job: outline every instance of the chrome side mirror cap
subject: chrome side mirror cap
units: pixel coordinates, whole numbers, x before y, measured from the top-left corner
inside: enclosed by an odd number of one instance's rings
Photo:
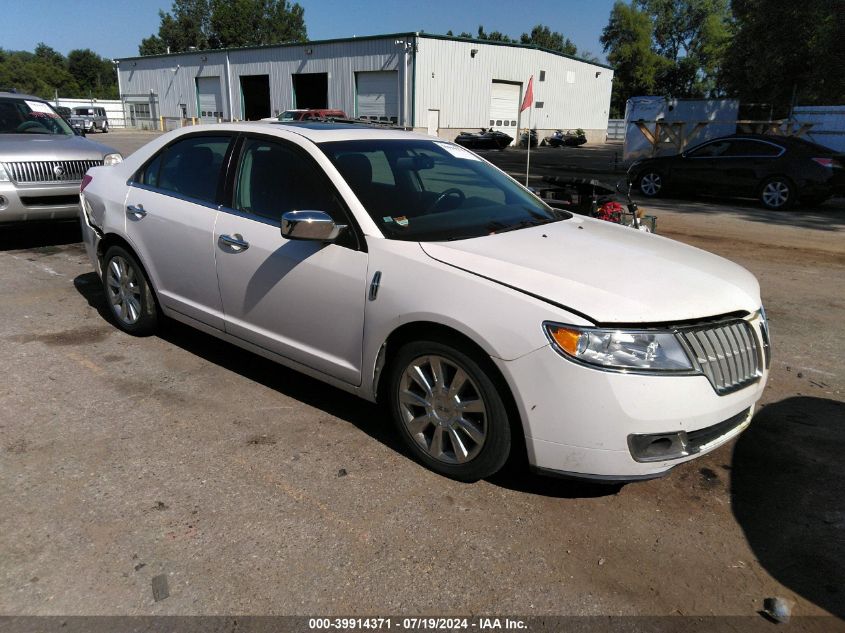
[[[323,211],[313,210],[295,210],[284,213],[281,220],[281,234],[285,239],[294,240],[304,240],[330,242],[335,241],[348,226],[336,224],[328,214]]]

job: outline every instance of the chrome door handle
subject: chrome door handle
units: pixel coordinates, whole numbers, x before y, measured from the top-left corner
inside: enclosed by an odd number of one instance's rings
[[[241,252],[247,250],[249,247],[249,243],[243,240],[239,234],[235,234],[235,236],[225,235],[227,234],[221,234],[218,239],[220,243],[233,248],[237,252]]]
[[[137,219],[144,217],[147,213],[144,209],[142,203],[137,205],[128,205],[126,208],[126,212],[127,216],[133,216]]]

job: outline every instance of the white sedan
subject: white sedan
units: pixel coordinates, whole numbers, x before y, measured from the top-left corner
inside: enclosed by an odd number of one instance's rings
[[[81,185],[81,221],[87,251],[101,279],[116,326],[133,335],[150,334],[165,315],[372,401],[386,401],[399,434],[418,461],[446,476],[470,482],[494,474],[516,451],[525,451],[532,467],[546,473],[609,480],[653,478],[730,440],[747,427],[766,381],[770,355],[767,324],[756,279],[744,269],[715,255],[654,235],[552,209],[497,168],[460,146],[417,134],[343,124],[303,123],[266,125],[224,124],[181,129],[162,136],[114,167],[91,169]]]

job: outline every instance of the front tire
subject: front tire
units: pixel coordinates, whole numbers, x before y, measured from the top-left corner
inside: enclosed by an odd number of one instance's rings
[[[429,341],[418,341],[403,345],[390,367],[389,396],[391,414],[399,435],[417,460],[435,472],[460,481],[471,482],[490,476],[502,468],[510,455],[511,435],[506,407],[488,368],[489,364],[476,351]]]
[[[795,188],[791,181],[784,177],[780,176],[775,176],[767,179],[760,185],[759,192],[759,199],[763,206],[771,210],[783,210],[788,208],[793,204],[795,197]]]
[[[638,175],[637,180],[637,187],[644,196],[649,197],[657,197],[665,190],[665,180],[661,173],[653,170],[647,170]]]
[[[110,312],[117,326],[123,331],[136,336],[148,335],[155,331],[158,320],[158,310],[150,284],[142,268],[133,254],[119,246],[113,246],[107,250],[103,262],[103,286]]]

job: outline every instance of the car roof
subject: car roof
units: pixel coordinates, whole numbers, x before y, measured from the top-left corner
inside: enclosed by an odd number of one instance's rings
[[[14,92],[0,91],[0,97],[7,98],[20,99],[40,101],[46,101],[40,97],[32,95]]]
[[[381,127],[364,124],[323,122],[316,121],[290,122],[264,121],[260,122],[205,124],[201,126],[181,128],[182,134],[201,130],[218,131],[259,132],[265,134],[277,130],[296,134],[317,143],[353,140],[389,140],[393,139],[440,140],[427,135],[404,130],[400,128]]]

